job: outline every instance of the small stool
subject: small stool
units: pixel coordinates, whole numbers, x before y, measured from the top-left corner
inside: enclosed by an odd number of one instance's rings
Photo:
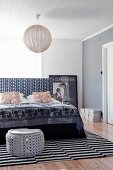
[[[7,134],[6,135],[6,148],[8,153],[15,156],[24,157],[31,157],[36,155],[41,154],[42,150],[43,152],[44,146],[44,136],[43,132],[39,129],[29,129],[25,128],[27,129],[13,129],[9,130]]]

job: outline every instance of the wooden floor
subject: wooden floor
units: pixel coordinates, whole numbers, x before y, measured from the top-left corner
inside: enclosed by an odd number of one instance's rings
[[[113,157],[108,157],[106,158],[102,158],[90,159],[86,159],[71,161],[60,161],[48,163],[33,164],[29,165],[14,166],[4,167],[0,167],[0,170],[113,170]],[[84,121],[85,129],[93,133],[95,133],[99,135],[112,141],[113,141],[113,126],[108,124],[100,123],[94,123],[86,121]]]

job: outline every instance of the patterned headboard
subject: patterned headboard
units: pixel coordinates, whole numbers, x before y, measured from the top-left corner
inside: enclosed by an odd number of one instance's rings
[[[17,91],[25,94],[26,96],[32,94],[33,91],[47,91],[51,90],[49,88],[49,78],[0,78],[0,92],[5,92],[10,91],[8,92],[13,91]]]
[[[53,87],[51,85],[49,78],[0,78],[0,92],[6,92],[17,91],[22,93],[26,95],[24,96],[27,96],[31,94],[33,93],[31,92],[39,91],[37,92],[42,91],[50,91],[52,95]],[[76,79],[75,88],[73,89],[75,93],[76,94],[73,102],[71,103],[74,105],[78,108],[78,104],[77,89],[77,76]]]

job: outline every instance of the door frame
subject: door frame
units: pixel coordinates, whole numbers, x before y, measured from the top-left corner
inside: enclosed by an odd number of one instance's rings
[[[103,72],[102,77],[102,106],[103,118],[103,122],[109,123],[108,122],[108,100],[107,85],[107,48],[111,46],[113,46],[113,41],[102,45],[102,74]]]

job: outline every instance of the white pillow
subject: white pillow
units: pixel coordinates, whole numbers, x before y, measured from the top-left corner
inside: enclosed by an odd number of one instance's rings
[[[21,99],[21,103],[28,103],[29,101],[24,97],[22,98]]]
[[[27,99],[29,103],[34,103],[34,96],[33,95],[29,95],[28,97],[27,95]]]
[[[61,102],[53,98],[51,98],[51,102],[54,104],[57,103],[61,103]]]
[[[24,96],[24,94],[19,92],[20,99],[21,103],[28,103],[28,101]]]

